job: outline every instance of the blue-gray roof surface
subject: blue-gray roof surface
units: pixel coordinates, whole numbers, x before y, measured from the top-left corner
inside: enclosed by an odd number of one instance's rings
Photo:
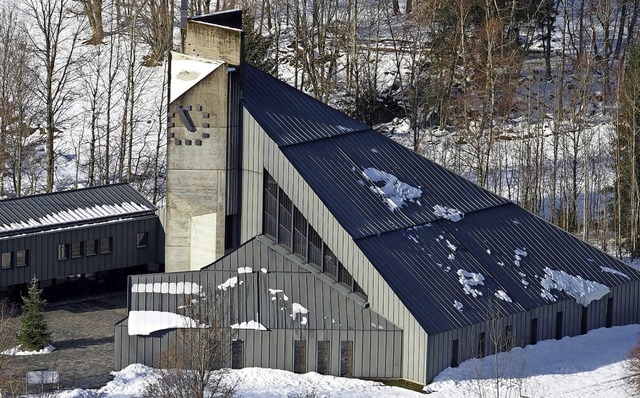
[[[0,237],[12,235],[19,233],[27,233],[73,225],[99,222],[140,215],[153,214],[157,208],[128,184],[122,183],[65,191],[0,200]]]
[[[515,313],[551,303],[550,299],[543,296],[542,283],[547,268],[612,287],[633,280],[640,280],[639,272],[566,232],[529,213],[511,202],[476,185],[385,137],[291,87],[249,66],[245,74],[244,96],[245,106],[348,233],[409,310],[428,333],[435,333],[485,321],[495,308],[497,299],[506,313]],[[390,174],[403,184],[395,190],[420,189],[420,195],[395,208],[377,191],[385,185],[366,178],[365,171],[373,169]],[[475,286],[482,295],[475,297],[464,292],[459,270],[483,275],[484,285]],[[571,298],[564,292],[552,288],[551,292],[558,301]],[[452,210],[452,214],[465,215],[458,222],[435,208]],[[498,299],[499,291],[504,292],[512,301]],[[462,303],[461,312],[453,303]]]

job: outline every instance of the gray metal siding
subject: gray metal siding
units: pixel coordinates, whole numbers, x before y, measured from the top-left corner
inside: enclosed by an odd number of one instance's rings
[[[201,271],[164,274],[141,275],[130,277],[129,288],[129,310],[153,310],[179,313],[179,306],[190,299],[191,295],[159,293],[136,293],[131,289],[134,285],[147,284],[152,288],[166,282],[194,282],[208,290],[213,289],[231,277],[238,277],[238,285],[227,290],[231,297],[232,306],[230,324],[257,319],[270,331],[237,330],[234,337],[244,340],[245,347],[244,366],[262,366],[293,370],[293,346],[295,340],[307,340],[307,371],[316,370],[315,356],[316,342],[320,340],[331,340],[331,374],[340,375],[340,340],[354,340],[354,360],[353,375],[357,377],[401,377],[402,331],[383,317],[364,307],[362,300],[319,275],[307,270],[297,257],[284,252],[282,248],[269,242],[268,238],[260,237],[250,241],[234,252]],[[125,330],[117,330],[116,326],[116,334],[121,334],[117,343],[123,346],[116,348],[117,364],[122,367],[133,361],[152,362],[148,357],[158,358],[159,353],[149,341],[162,337],[124,336]],[[307,324],[291,318],[291,307],[294,302],[299,303],[309,310]],[[238,267],[252,267],[254,272],[249,274],[238,273]],[[287,298],[278,293],[274,297],[268,289],[282,289]],[[132,357],[126,357],[125,352],[131,352]],[[260,272],[263,267],[269,272]]]
[[[402,377],[419,382],[426,382],[426,363],[427,335],[397,296],[361,251],[354,243],[353,239],[334,217],[314,191],[287,159],[249,112],[244,110],[243,133],[243,171],[247,181],[243,183],[243,205],[242,238],[244,242],[262,231],[262,192],[263,170],[267,169],[309,222],[368,295],[371,309],[380,314],[404,330],[401,358]]]
[[[138,218],[100,224],[82,226],[0,239],[0,253],[7,252],[14,252],[25,249],[29,251],[28,265],[23,267],[15,267],[0,270],[0,286],[4,287],[29,282],[34,275],[41,280],[46,280],[73,275],[91,273],[151,263],[159,262],[159,235],[161,231],[158,218],[152,215]],[[75,242],[83,242],[108,237],[112,237],[112,253],[102,254],[97,249],[97,254],[93,256],[85,256],[84,250],[80,258],[69,258],[65,260],[57,260],[57,248],[59,244],[71,244]],[[138,232],[148,232],[147,246],[143,248],[137,248],[136,236]]]

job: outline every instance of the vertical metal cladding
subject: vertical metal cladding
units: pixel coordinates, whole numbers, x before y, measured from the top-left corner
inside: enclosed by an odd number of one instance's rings
[[[310,272],[297,257],[287,253],[263,236],[250,241],[232,253],[202,271],[134,276],[130,280],[130,311],[163,311],[180,313],[180,305],[191,297],[184,294],[167,294],[170,284],[190,282],[198,284],[202,290],[224,290],[230,297],[230,312],[229,325],[257,321],[268,330],[235,329],[234,339],[243,340],[243,366],[273,367],[294,371],[295,342],[305,341],[306,371],[318,370],[317,355],[318,341],[331,341],[327,349],[329,374],[341,375],[341,342],[352,342],[352,374],[356,377],[401,377],[400,358],[402,350],[402,330],[378,314],[363,306],[362,300],[326,280],[322,275]],[[129,336],[124,321],[116,325],[117,342],[116,347],[117,366],[122,367],[134,362],[149,363],[158,358],[164,343],[150,342],[165,339],[167,331],[149,336]]]

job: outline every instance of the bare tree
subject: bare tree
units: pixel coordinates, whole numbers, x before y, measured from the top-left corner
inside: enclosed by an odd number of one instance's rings
[[[185,324],[189,324],[194,327],[178,329],[176,339],[162,355],[157,367],[162,369],[158,380],[148,385],[143,396],[147,398],[202,398],[206,397],[227,398],[234,396],[235,384],[228,380],[228,368],[224,368],[231,360],[231,345],[232,331],[229,326],[229,303],[225,291],[216,291],[201,294],[197,299],[185,298],[184,309]]]
[[[92,33],[92,37],[85,41],[84,44],[98,44],[102,43],[104,36],[103,20],[102,19],[103,0],[80,0],[82,4],[84,13],[87,17]]]
[[[46,167],[47,171],[46,192],[52,192],[54,188],[55,161],[54,140],[57,133],[61,131],[59,123],[63,112],[67,106],[73,93],[69,89],[69,81],[72,77],[75,64],[74,54],[81,29],[81,23],[69,12],[70,0],[25,0],[28,13],[37,33],[29,35],[32,48],[43,74],[39,77],[37,88],[44,110],[43,120],[46,133]]]

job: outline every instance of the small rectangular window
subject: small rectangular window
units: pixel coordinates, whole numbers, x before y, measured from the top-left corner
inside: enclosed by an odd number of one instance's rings
[[[330,341],[318,341],[317,352],[317,373],[321,374],[326,375],[330,374],[329,364],[330,360]]]
[[[308,256],[308,260],[309,264],[313,265],[320,270],[322,269],[322,248],[323,244],[320,235],[309,225]]]
[[[27,266],[28,264],[28,250],[20,250],[16,252],[16,266],[19,267]]]
[[[515,337],[513,334],[512,326],[508,324],[505,328],[504,350],[507,351],[511,350],[514,346],[514,341]]]
[[[609,328],[613,326],[613,298],[608,298],[607,300],[606,311],[606,316],[605,325],[608,329]]]
[[[581,318],[581,334],[583,335],[587,333],[588,329],[588,307],[582,307]]]
[[[335,255],[325,243],[324,248],[323,271],[325,273],[332,276],[333,278],[337,280],[337,269],[338,261]]]
[[[457,367],[459,364],[459,341],[455,338],[452,342],[452,348],[451,363],[451,367]]]
[[[537,318],[533,318],[531,321],[530,328],[530,344],[536,344],[538,341],[538,322]]]
[[[60,262],[60,260],[65,260],[69,258],[69,245],[67,244],[59,244],[57,247],[57,258]]]
[[[85,242],[85,256],[93,256],[97,254],[96,248],[97,244],[97,240],[89,240]]]
[[[102,254],[111,253],[112,251],[112,239],[113,238],[110,237],[106,238],[101,238],[100,241],[100,253]]]
[[[10,252],[3,252],[1,256],[2,268],[2,269],[6,269],[11,267],[12,266],[11,261],[12,257],[12,253]]]
[[[306,373],[306,340],[294,340],[294,373]]]
[[[353,341],[341,341],[341,364],[340,377],[353,377]]]
[[[140,232],[138,233],[137,234],[137,248],[142,248],[147,247],[148,242],[148,232]]]
[[[351,288],[353,287],[353,277],[343,265],[340,261],[338,264],[338,281],[343,284]]]
[[[555,337],[557,341],[558,340],[562,339],[563,335],[563,313],[564,312],[560,311],[556,313],[556,333]]]
[[[477,354],[478,358],[482,358],[485,356],[486,336],[485,332],[481,332],[480,334],[479,332],[478,343],[478,347]]]
[[[243,340],[232,340],[232,369],[240,369],[244,368],[244,344]]]
[[[82,249],[82,242],[75,242],[71,244],[71,257],[73,258],[77,258],[82,257],[83,250]]]

